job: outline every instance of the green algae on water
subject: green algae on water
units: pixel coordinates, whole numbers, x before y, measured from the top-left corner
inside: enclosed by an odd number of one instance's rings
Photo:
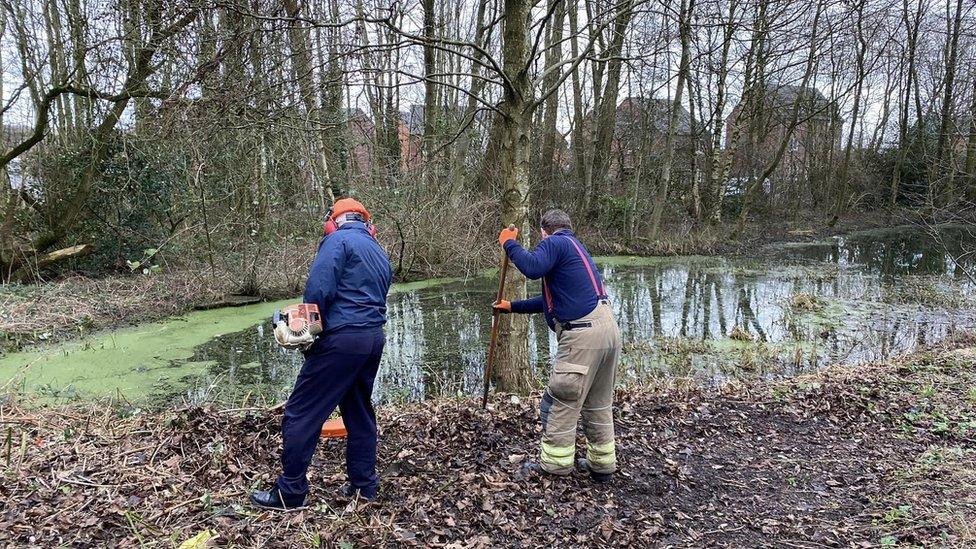
[[[193,348],[221,334],[237,332],[269,318],[274,310],[294,301],[293,299],[232,308],[215,309],[190,313],[184,316],[94,335],[82,340],[65,343],[57,347],[14,353],[0,359],[0,378],[7,386],[2,388],[41,389],[47,396],[70,395],[81,397],[119,394],[133,401],[151,396],[160,384],[170,384],[205,368],[208,364],[184,362],[193,355]]]

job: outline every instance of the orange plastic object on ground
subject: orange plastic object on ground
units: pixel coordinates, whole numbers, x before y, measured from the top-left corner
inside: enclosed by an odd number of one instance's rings
[[[344,438],[347,436],[347,432],[341,417],[333,419],[327,420],[323,425],[321,432],[321,438]]]

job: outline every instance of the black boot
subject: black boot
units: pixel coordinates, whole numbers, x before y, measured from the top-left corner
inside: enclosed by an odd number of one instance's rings
[[[602,484],[609,483],[612,478],[612,473],[602,473],[594,471],[589,461],[584,458],[577,459],[577,468],[582,472],[590,474],[591,478],[594,482]]]
[[[520,467],[520,472],[523,477],[528,477],[541,475],[548,474],[542,467],[540,463],[536,462],[526,462]]]
[[[364,491],[361,489],[355,487],[348,483],[347,483],[339,488],[340,499],[349,500],[357,499],[367,502],[372,502],[377,499],[378,495],[375,489],[371,491]]]
[[[256,506],[261,508],[277,510],[291,510],[303,508],[305,506],[306,496],[300,498],[289,497],[282,494],[277,486],[276,486],[267,491],[257,491],[251,494],[250,499],[251,503]]]
[[[520,473],[523,478],[540,477],[564,477],[570,474],[570,472],[562,473],[553,473],[548,471],[538,462],[525,462],[520,469]]]

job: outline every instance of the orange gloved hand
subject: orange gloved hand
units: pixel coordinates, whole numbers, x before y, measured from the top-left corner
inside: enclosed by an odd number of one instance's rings
[[[518,229],[514,225],[510,225],[510,226],[502,230],[499,235],[499,243],[502,247],[509,240],[513,240],[517,239],[518,235]]]
[[[507,300],[500,300],[493,303],[493,309],[501,313],[511,313],[511,302]]]

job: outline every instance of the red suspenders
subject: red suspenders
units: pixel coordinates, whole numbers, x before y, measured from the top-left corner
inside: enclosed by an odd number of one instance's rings
[[[598,299],[602,299],[607,295],[603,284],[597,282],[596,277],[588,259],[580,246],[573,237],[566,235],[572,244],[580,258],[585,268],[590,279],[595,293]],[[548,287],[547,280],[543,276],[542,283],[543,294],[549,313],[552,314],[553,310],[553,302],[551,293]]]

